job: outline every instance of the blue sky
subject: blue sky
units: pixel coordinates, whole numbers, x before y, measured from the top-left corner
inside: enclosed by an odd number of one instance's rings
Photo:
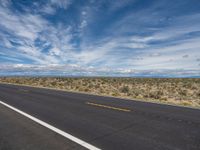
[[[200,76],[200,0],[95,0],[13,0],[0,0],[0,75],[45,75],[96,76],[124,76],[181,77]]]

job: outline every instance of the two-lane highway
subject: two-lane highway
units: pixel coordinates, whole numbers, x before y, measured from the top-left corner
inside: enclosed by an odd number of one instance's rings
[[[0,84],[0,101],[1,101],[42,121],[56,128],[84,141],[85,142],[100,149],[117,150],[195,150],[200,150],[200,110],[188,108],[157,104],[128,100],[84,94],[37,88],[4,84]],[[0,149],[15,149],[15,147],[19,149],[26,149],[30,150],[37,149],[84,149],[85,147],[60,135],[45,127],[40,125],[26,117],[0,104]],[[36,140],[38,136],[42,140]],[[18,139],[13,142],[14,137]]]

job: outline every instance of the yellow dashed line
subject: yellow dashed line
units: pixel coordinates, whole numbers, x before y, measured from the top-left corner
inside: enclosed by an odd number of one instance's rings
[[[18,89],[19,91],[24,92],[29,92],[29,90],[22,89]]]
[[[105,105],[99,104],[88,102],[86,102],[86,104],[94,106],[106,108],[120,111],[129,112],[132,110],[122,108],[114,107]]]

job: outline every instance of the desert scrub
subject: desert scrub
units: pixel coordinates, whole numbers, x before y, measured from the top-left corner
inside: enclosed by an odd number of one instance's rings
[[[126,94],[129,92],[129,87],[128,86],[124,86],[119,90],[123,93],[127,93]]]
[[[60,89],[72,91],[92,93],[95,94],[122,97],[133,99],[153,100],[154,101],[175,104],[179,105],[200,107],[200,78],[190,78],[192,79],[186,78],[121,78],[93,77],[89,78],[89,77],[80,78],[58,77],[1,77],[0,82],[1,82],[30,85],[30,86],[47,87],[55,88]]]

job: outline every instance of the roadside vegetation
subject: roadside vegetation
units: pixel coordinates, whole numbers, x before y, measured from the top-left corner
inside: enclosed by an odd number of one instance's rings
[[[179,105],[196,107],[200,107],[200,79],[186,78],[108,78],[104,77],[78,78],[56,77],[1,77],[0,82],[28,85],[32,86],[54,88],[69,91],[83,92],[100,95],[104,95],[118,97],[133,99],[158,102]]]

